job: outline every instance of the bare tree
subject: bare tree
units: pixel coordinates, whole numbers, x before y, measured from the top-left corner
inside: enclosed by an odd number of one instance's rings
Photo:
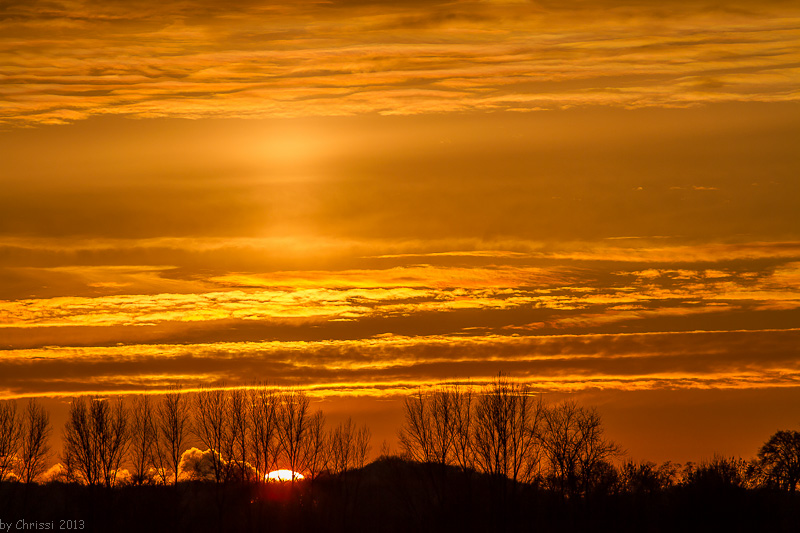
[[[401,446],[407,456],[414,460],[425,463],[433,463],[441,465],[458,465],[466,469],[472,465],[471,423],[472,409],[472,393],[470,389],[463,389],[457,386],[443,386],[427,391],[419,390],[413,395],[406,398],[404,402],[405,422],[399,434]]]
[[[106,398],[90,397],[88,407],[84,398],[73,398],[64,431],[64,462],[69,470],[69,477],[74,479],[76,473],[89,485],[102,484],[111,488],[116,482],[116,478],[122,459],[126,452],[129,439],[129,431],[127,425],[127,412],[120,398],[112,404]]]
[[[308,430],[309,418],[309,399],[303,392],[294,390],[282,392],[276,413],[278,422],[277,427],[277,433],[280,445],[281,453],[289,469],[296,473],[303,463],[304,441]]]
[[[549,462],[551,478],[555,488],[565,494],[574,494],[578,492],[579,468],[580,463],[578,456],[583,446],[582,420],[583,416],[581,409],[575,402],[567,402],[547,410],[545,420],[546,430],[543,436],[543,443]]]
[[[337,505],[342,522],[340,527],[344,531],[351,529],[348,525],[348,521],[355,507],[358,493],[362,479],[361,472],[355,470],[364,467],[370,447],[371,433],[365,425],[357,429],[349,416],[348,419],[340,423],[331,430],[328,439],[328,470],[335,476]]]
[[[68,479],[80,479],[90,485],[98,484],[99,474],[99,463],[97,455],[92,418],[84,398],[79,397],[72,400],[67,421],[64,428],[63,462],[67,470]]]
[[[434,462],[441,465],[449,464],[454,452],[458,421],[455,411],[456,403],[454,391],[448,387],[433,391],[429,394],[430,410],[432,457]]]
[[[587,493],[599,470],[613,457],[622,453],[621,447],[603,437],[603,430],[600,417],[595,409],[587,409],[579,406],[572,400],[545,410],[545,426],[541,441],[549,462],[551,479],[556,489],[565,495],[574,496]]]
[[[243,389],[235,389],[229,392],[229,431],[225,449],[227,457],[236,467],[241,480],[249,481],[249,473],[247,461],[248,453],[248,445],[250,441],[250,429],[248,413],[249,409],[249,395]]]
[[[184,450],[190,427],[190,420],[188,398],[181,392],[180,387],[176,386],[166,393],[157,408],[156,413],[155,428],[156,432],[155,455],[159,473],[162,482],[166,483],[166,474],[167,470],[171,471],[174,484],[178,484],[180,458]]]
[[[329,468],[332,474],[342,474],[354,469],[363,468],[370,450],[371,433],[366,424],[357,429],[350,417],[331,431],[329,439]]]
[[[194,420],[193,431],[202,444],[211,450],[212,466],[216,482],[219,483],[227,480],[227,464],[221,454],[228,439],[229,432],[228,404],[225,391],[218,389],[206,389],[199,392],[195,398]]]
[[[473,394],[471,386],[464,389],[454,387],[454,419],[455,427],[453,448],[456,464],[466,472],[474,468],[474,459],[473,440],[474,434],[473,427]]]
[[[157,432],[155,424],[153,405],[149,395],[140,395],[134,399],[132,408],[131,435],[132,480],[136,485],[151,481],[151,470],[154,460]]]
[[[617,444],[605,438],[601,419],[595,408],[584,410],[584,416],[578,420],[584,436],[578,457],[580,469],[581,488],[585,494],[597,484],[602,483],[605,471],[613,467],[610,463],[611,459],[623,454],[623,449]]]
[[[413,395],[404,400],[405,422],[399,433],[400,444],[406,456],[429,466],[425,470],[440,506],[445,505],[451,485],[448,481],[448,465],[459,465],[467,475],[473,463],[473,452],[471,423],[472,415],[472,394],[471,389],[464,390],[456,386],[442,386],[426,391],[420,389]]]
[[[431,410],[427,394],[420,388],[412,395],[404,398],[404,406],[405,420],[399,434],[400,444],[405,454],[411,459],[423,463],[433,462],[434,457],[431,414]]]
[[[484,473],[510,478],[514,483],[531,481],[538,473],[540,455],[538,447],[544,409],[540,398],[534,399],[528,387],[500,376],[492,383],[483,389],[476,406],[474,428],[474,450],[476,463]]]
[[[250,450],[253,465],[261,480],[265,479],[267,474],[275,468],[278,452],[277,425],[276,407],[278,400],[278,396],[275,390],[264,385],[250,390],[249,412],[251,431],[251,445]]]
[[[16,454],[19,449],[22,433],[21,426],[17,412],[17,406],[15,401],[11,400],[7,400],[0,403],[0,482],[4,481],[13,468],[17,458]]]
[[[121,462],[126,453],[129,440],[129,431],[127,425],[127,412],[120,397],[112,404],[107,400],[94,400],[92,406],[93,418],[96,431],[102,478],[104,484],[108,487],[114,486]]]
[[[337,425],[331,432],[330,439],[330,458],[329,467],[332,474],[337,475],[347,472],[353,466],[355,451],[355,429],[352,419],[348,418],[347,420]]]
[[[325,431],[325,418],[321,410],[318,410],[310,417],[308,427],[307,435],[305,441],[305,451],[303,452],[305,469],[308,473],[308,477],[313,481],[321,471],[323,471],[328,463],[328,440]]]
[[[371,432],[366,425],[362,425],[357,431],[355,438],[354,459],[354,467],[359,469],[364,467],[371,448]]]
[[[20,450],[21,478],[25,483],[30,483],[36,480],[44,471],[46,462],[50,452],[49,438],[52,430],[50,425],[49,414],[44,408],[33,399],[29,399],[27,408],[23,416],[21,446]]]

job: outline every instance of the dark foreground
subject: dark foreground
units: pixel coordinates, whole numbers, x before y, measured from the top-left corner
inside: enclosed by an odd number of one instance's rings
[[[136,532],[363,531],[400,532],[451,531],[525,531],[565,532],[592,531],[639,532],[706,531],[800,531],[800,495],[784,491],[744,488],[714,483],[675,486],[665,490],[631,492],[603,491],[581,498],[564,498],[560,494],[530,486],[516,486],[490,478],[387,458],[338,478],[325,478],[293,484],[261,484],[188,482],[173,486],[130,486],[111,489],[60,483],[42,485],[0,484],[0,531],[87,531]]]

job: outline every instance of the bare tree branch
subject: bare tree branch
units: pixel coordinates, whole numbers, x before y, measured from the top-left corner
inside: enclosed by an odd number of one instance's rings
[[[303,463],[304,441],[308,430],[309,418],[308,410],[309,406],[309,399],[302,391],[289,390],[281,394],[276,413],[278,422],[277,431],[282,456],[289,469],[296,473]]]
[[[170,392],[166,393],[157,407],[155,424],[156,432],[155,452],[159,472],[162,482],[166,482],[166,476],[167,468],[172,474],[174,483],[177,484],[179,475],[179,465],[181,456],[184,451],[190,428],[190,420],[188,398],[181,392],[180,387],[172,387]]]
[[[221,454],[227,442],[230,433],[225,390],[211,390],[207,389],[199,392],[195,398],[193,431],[196,436],[207,449],[211,450],[212,466],[216,482],[219,483],[227,480],[227,464]]]
[[[45,470],[45,464],[50,453],[49,438],[52,430],[50,425],[49,414],[44,408],[33,399],[29,399],[23,418],[22,431],[22,442],[20,451],[21,471],[21,478],[23,482],[28,483],[34,482]]]
[[[22,436],[22,430],[17,410],[16,402],[12,400],[7,400],[0,403],[0,482],[4,481],[11,472],[17,459],[17,454]]]
[[[159,465],[154,455],[157,435],[154,418],[153,405],[151,399],[148,395],[140,395],[134,399],[132,409],[131,438],[132,481],[137,485],[151,481],[151,469],[155,459],[157,470]]]
[[[543,412],[541,400],[534,400],[527,386],[511,382],[501,376],[482,391],[476,406],[474,429],[474,444],[476,465],[484,472],[509,478],[514,482],[529,482],[538,474],[539,460],[538,439]]]
[[[567,496],[576,496],[588,493],[599,470],[611,458],[622,453],[622,449],[616,444],[604,438],[600,417],[595,409],[587,409],[579,406],[572,400],[550,408],[545,411],[542,445],[548,458],[551,480],[557,490]]]
[[[308,473],[308,477],[313,481],[322,470],[324,470],[328,462],[328,440],[325,430],[325,418],[321,410],[318,410],[310,417],[305,445],[304,458],[305,456],[305,469]]]
[[[275,468],[278,454],[277,421],[276,408],[278,401],[278,396],[275,390],[263,385],[250,390],[249,414],[251,430],[251,444],[250,451],[253,465],[261,480],[265,480],[267,474]]]
[[[114,486],[121,462],[126,453],[129,440],[129,431],[127,425],[127,412],[120,397],[113,404],[105,398],[90,397],[88,406],[84,398],[74,398],[70,407],[69,416],[64,429],[64,462],[68,469],[68,476],[73,479],[78,478],[90,485],[103,484],[109,487]]]

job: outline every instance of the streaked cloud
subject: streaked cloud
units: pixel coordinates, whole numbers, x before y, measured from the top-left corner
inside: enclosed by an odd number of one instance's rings
[[[325,238],[318,236],[299,235],[261,238],[245,237],[215,237],[211,236],[180,238],[170,237],[143,239],[72,238],[64,239],[7,236],[0,238],[0,250],[8,267],[49,269],[54,272],[82,272],[84,276],[100,276],[118,273],[129,275],[163,271],[173,267],[169,261],[186,262],[194,255],[210,261],[210,266],[218,266],[219,257],[234,257],[237,263],[282,269],[291,260],[321,260],[344,255],[350,264],[380,265],[385,268],[398,263],[417,265],[478,263],[519,264],[540,261],[588,261],[674,264],[697,263],[706,264],[773,259],[786,264],[776,275],[792,277],[798,268],[797,262],[787,261],[800,257],[800,241],[752,242],[727,243],[707,242],[685,245],[678,237],[673,244],[655,244],[651,237],[630,237],[602,242],[580,241],[553,243],[509,238],[489,239],[441,239],[417,240]],[[668,268],[641,270],[642,277],[659,276],[664,272],[689,272],[685,270]],[[142,257],[155,259],[144,266],[116,263]],[[721,270],[706,269],[704,277],[725,276]],[[284,270],[279,277],[292,277],[291,270]],[[250,282],[263,285],[265,281],[254,278]],[[317,276],[337,276],[318,271]],[[542,275],[552,275],[549,270],[541,270]],[[355,283],[354,271],[348,283]],[[217,281],[233,281],[232,277]]]
[[[2,122],[15,125],[63,123],[102,114],[188,118],[430,113],[509,110],[526,111],[588,105],[681,107],[720,102],[785,102],[798,100],[799,12],[788,2],[743,2],[711,6],[675,1],[655,5],[647,3],[568,2],[564,4],[487,2],[355,3],[238,4],[235,10],[220,2],[191,2],[167,5],[149,1],[131,3],[73,1],[7,3],[0,15],[0,54],[4,68]]]
[[[86,266],[30,268],[45,280],[67,274],[74,287],[79,282],[98,295],[30,298],[0,301],[0,324],[4,339],[2,385],[10,396],[32,389],[49,395],[82,390],[149,391],[177,381],[189,387],[219,383],[242,384],[255,378],[308,387],[320,394],[391,394],[421,384],[457,378],[487,379],[500,369],[551,391],[596,388],[631,390],[692,387],[737,388],[796,385],[796,328],[775,329],[774,324],[793,324],[800,315],[796,247],[784,243],[660,248],[650,258],[647,251],[600,244],[596,250],[583,249],[576,257],[564,252],[483,250],[356,255],[348,260],[366,263],[359,269],[281,270],[266,272],[174,272],[174,267]],[[214,249],[210,242],[173,240],[171,245],[199,250]]]
[[[186,280],[169,278],[169,269],[121,267],[59,267],[40,270],[41,275],[70,273],[73,286],[80,280],[91,290],[123,293],[90,297],[68,296],[0,301],[0,327],[88,326],[123,326],[174,322],[234,319],[252,320],[275,319],[334,320],[470,309],[536,308],[557,310],[580,309],[600,305],[614,308],[580,317],[557,318],[553,324],[583,321],[612,322],[648,315],[685,314],[722,311],[714,305],[715,301],[730,305],[752,302],[763,304],[781,302],[788,309],[800,304],[796,262],[791,262],[762,272],[649,268],[644,270],[615,271],[610,278],[603,271],[582,266],[478,265],[410,265],[368,269],[324,271],[279,271],[260,274],[234,273],[206,276],[195,273]],[[132,294],[125,294],[125,289],[132,284],[160,289]],[[618,306],[646,303],[658,303],[657,309],[622,309]],[[674,307],[673,302],[705,302],[706,306],[693,309]],[[488,252],[458,256],[462,259],[498,258]],[[516,254],[511,258],[541,259],[541,257]],[[744,259],[753,259],[750,248],[744,247]],[[183,288],[185,293],[167,292],[173,287]],[[604,261],[619,259],[594,256]],[[405,259],[402,255],[382,259]],[[693,253],[685,261],[697,260]]]
[[[797,342],[798,330],[793,330],[541,336],[424,336],[408,337],[389,335],[349,341],[230,343],[198,344],[191,346],[169,345],[135,345],[100,348],[49,348],[5,351],[2,362],[4,395],[16,396],[27,391],[49,396],[88,390],[127,391],[162,389],[177,381],[187,387],[268,380],[276,384],[310,387],[318,395],[343,394],[366,387],[394,393],[426,383],[459,379],[480,383],[490,379],[499,368],[544,390],[567,390],[599,388],[634,390],[657,388],[796,386],[800,376],[796,354],[784,347]]]

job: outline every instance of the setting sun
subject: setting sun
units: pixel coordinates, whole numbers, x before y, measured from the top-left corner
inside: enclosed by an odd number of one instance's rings
[[[301,474],[288,469],[281,469],[270,472],[266,475],[266,480],[270,482],[286,482],[290,481],[295,480],[295,481],[304,479],[304,476]]]

